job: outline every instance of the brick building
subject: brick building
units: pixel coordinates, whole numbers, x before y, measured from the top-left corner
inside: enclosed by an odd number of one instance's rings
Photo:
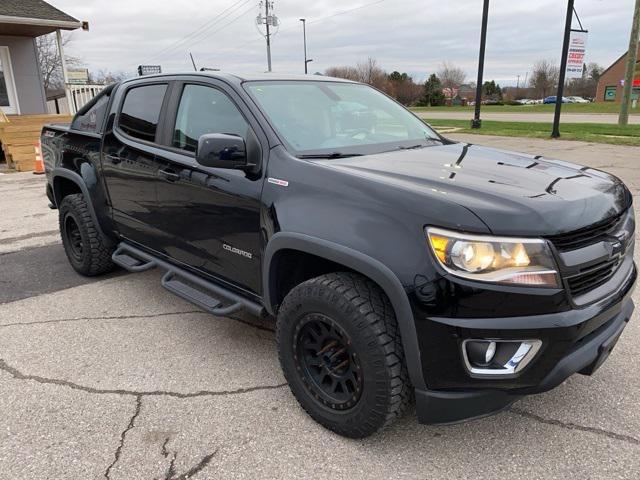
[[[598,102],[614,102],[621,103],[627,58],[626,51],[622,56],[615,61],[612,65],[603,72],[599,79],[595,101]],[[640,60],[636,65],[632,98],[640,98]],[[640,59],[640,44],[638,58]]]

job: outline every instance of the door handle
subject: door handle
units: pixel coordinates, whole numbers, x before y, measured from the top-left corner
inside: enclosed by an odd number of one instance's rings
[[[122,162],[122,158],[121,157],[117,155],[112,155],[108,154],[104,156],[114,164],[118,164]]]
[[[170,182],[175,182],[179,180],[181,176],[177,173],[171,170],[161,170],[158,172],[161,177]]]

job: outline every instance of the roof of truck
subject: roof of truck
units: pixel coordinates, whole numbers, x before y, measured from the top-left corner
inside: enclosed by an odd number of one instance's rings
[[[218,71],[205,71],[203,72],[184,72],[165,74],[150,75],[142,77],[136,77],[129,80],[134,80],[144,78],[154,78],[173,77],[186,75],[191,76],[200,76],[212,78],[217,78],[232,83],[241,83],[247,81],[316,81],[337,82],[354,83],[352,81],[340,78],[330,77],[319,75],[299,75],[291,74],[265,73],[233,73]]]

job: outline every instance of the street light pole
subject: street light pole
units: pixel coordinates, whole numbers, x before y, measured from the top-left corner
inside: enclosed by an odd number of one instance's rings
[[[304,69],[306,75],[308,72],[307,48],[306,43],[306,19],[301,17],[300,21],[302,22],[303,28],[303,33],[304,53]]]
[[[560,133],[559,128],[564,88],[565,79],[567,64],[569,47],[574,8],[574,0],[568,0],[564,37],[561,61],[556,99],[554,120],[551,138],[560,138]]]
[[[476,92],[475,111],[474,118],[471,123],[472,128],[476,129],[481,127],[480,110],[481,108],[482,96],[483,76],[486,42],[488,20],[489,0],[484,0],[481,35],[478,72]]]

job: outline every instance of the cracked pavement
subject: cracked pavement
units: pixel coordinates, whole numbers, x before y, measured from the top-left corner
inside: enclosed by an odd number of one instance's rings
[[[158,271],[135,274],[116,273],[96,279],[79,278],[68,265],[56,233],[57,215],[47,208],[43,177],[30,174],[0,174],[0,413],[0,478],[104,479],[321,478],[567,478],[640,478],[640,377],[637,373],[640,353],[638,314],[634,316],[610,358],[593,377],[574,376],[552,392],[523,399],[499,415],[455,426],[417,425],[413,411],[380,434],[358,441],[341,438],[316,425],[297,405],[284,381],[277,358],[272,319],[259,319],[246,314],[217,319],[163,290]],[[525,139],[467,136],[468,141],[552,156],[600,167],[623,178],[636,196],[640,183],[637,148]]]

